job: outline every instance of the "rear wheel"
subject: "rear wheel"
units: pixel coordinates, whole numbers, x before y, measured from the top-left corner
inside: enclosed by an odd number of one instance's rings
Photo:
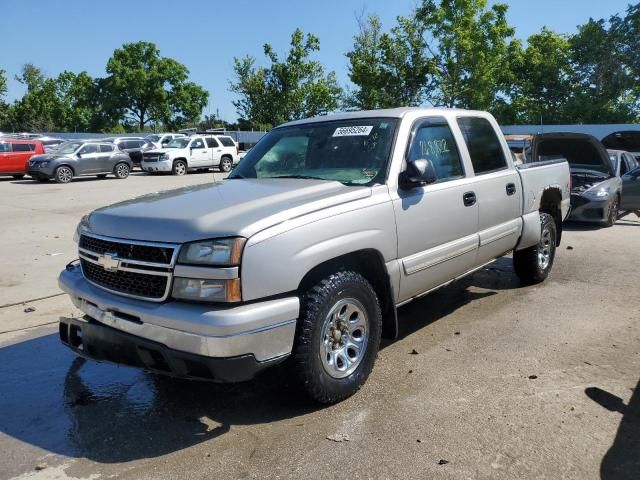
[[[183,160],[179,160],[173,163],[172,173],[175,175],[182,176],[186,174],[187,172],[187,165]]]
[[[64,165],[59,167],[55,170],[54,177],[57,183],[65,184],[71,182],[73,178],[73,170],[69,167]]]
[[[546,279],[552,268],[555,256],[557,237],[557,231],[555,222],[552,216],[546,213],[540,213],[541,233],[541,237],[539,243],[531,247],[514,252],[513,257],[514,270],[517,275],[523,284],[533,284],[542,282]]]
[[[221,158],[220,165],[220,170],[223,172],[228,172],[232,169],[233,163],[232,159],[226,156]]]
[[[114,173],[117,179],[125,179],[129,176],[130,172],[130,166],[126,163],[122,162],[115,165],[114,169]]]
[[[613,226],[618,219],[619,215],[620,200],[618,195],[616,195],[611,203],[610,203],[608,211],[607,219],[604,224],[608,227]]]
[[[339,401],[352,395],[364,384],[372,369],[376,358],[381,336],[382,316],[378,299],[370,283],[356,271],[342,271],[328,276],[307,291],[302,298],[301,313],[297,329],[293,357],[293,361],[298,379],[308,395],[318,402],[327,404]]]

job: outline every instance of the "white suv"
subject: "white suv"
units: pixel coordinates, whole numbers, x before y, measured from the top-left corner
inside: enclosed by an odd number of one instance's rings
[[[171,172],[175,175],[184,175],[190,170],[208,169],[216,166],[223,172],[229,172],[238,161],[237,146],[231,137],[206,136],[196,135],[189,137],[183,136],[175,139],[163,146],[165,147],[144,152],[141,166],[142,170],[149,172]],[[228,145],[230,140],[232,146]]]

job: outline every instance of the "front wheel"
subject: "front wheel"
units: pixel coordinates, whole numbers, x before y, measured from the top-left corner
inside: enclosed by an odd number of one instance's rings
[[[223,157],[220,162],[220,170],[223,172],[228,172],[232,169],[233,163],[231,158],[227,157]]]
[[[181,160],[177,160],[173,165],[172,171],[173,175],[184,176],[187,172],[187,166],[185,162]]]
[[[609,205],[607,219],[604,223],[605,227],[609,227],[613,226],[618,219],[619,215],[620,200],[617,194]]]
[[[372,370],[377,354],[381,337],[382,319],[381,309],[375,292],[367,280],[357,272],[349,271],[342,271],[328,276],[307,291],[302,297],[301,314],[298,323],[293,355],[293,361],[297,376],[306,393],[316,401],[326,404],[334,403],[353,395],[364,383]]]
[[[117,179],[125,179],[129,176],[130,172],[130,167],[127,163],[121,162],[123,163],[118,163],[114,168],[114,173]]]
[[[54,177],[56,182],[61,184],[65,184],[71,182],[73,178],[73,171],[70,167],[66,166],[59,166],[55,171]]]
[[[541,237],[539,243],[531,247],[514,252],[513,257],[514,270],[522,283],[527,285],[539,283],[546,279],[552,268],[555,256],[557,237],[557,231],[555,222],[552,216],[546,213],[540,213],[541,233]]]

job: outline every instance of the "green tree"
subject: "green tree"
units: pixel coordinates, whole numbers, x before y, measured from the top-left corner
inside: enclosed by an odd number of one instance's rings
[[[5,129],[8,125],[9,107],[6,103],[4,99],[8,90],[6,74],[6,70],[0,69],[0,129]]]
[[[571,60],[570,44],[567,37],[556,33],[544,27],[540,33],[530,36],[527,41],[527,47],[522,51],[516,52],[512,58],[511,65],[512,80],[511,87],[508,91],[512,116],[508,117],[503,114],[501,120],[516,123],[540,123],[553,124],[571,122],[571,117],[567,110],[567,103],[573,96],[573,66]]]
[[[428,44],[429,50],[436,60],[435,86],[428,99],[435,105],[488,110],[494,106],[508,86],[511,54],[521,46],[513,38],[515,30],[509,26],[506,19],[507,5],[498,3],[487,9],[487,0],[424,0],[416,13],[417,19],[425,24],[427,31],[431,38]]]
[[[104,109],[111,112],[124,111],[127,118],[134,121],[142,131],[149,122],[162,122],[168,125],[175,126],[186,120],[197,120],[208,100],[208,93],[198,85],[187,81],[189,72],[186,66],[170,58],[160,56],[158,48],[152,43],[142,42],[124,44],[122,48],[116,49],[107,64],[106,70],[108,74],[103,86],[106,94],[102,97],[110,103]]]
[[[280,59],[270,44],[264,44],[264,53],[270,63],[269,67],[256,67],[254,57],[233,58],[236,81],[230,83],[230,91],[238,95],[239,99],[233,102],[241,119],[248,120],[253,127],[264,129],[291,120],[325,114],[338,107],[342,89],[338,86],[334,72],[325,74],[324,67],[317,61],[310,59],[312,53],[318,51],[320,47],[319,39],[310,33],[306,37],[299,28],[291,36],[291,47],[285,59]]]
[[[430,78],[435,70],[435,62],[433,56],[429,54],[425,40],[425,24],[413,16],[397,18],[398,24],[391,29],[389,33],[382,32],[382,23],[377,15],[371,15],[365,20],[359,19],[359,32],[354,38],[353,49],[345,55],[349,60],[349,78],[357,88],[346,97],[345,104],[346,108],[365,109],[388,108],[403,106],[416,106],[422,104],[430,85]]]
[[[55,80],[45,77],[41,70],[32,64],[28,63],[23,66],[21,74],[15,76],[16,80],[26,86],[27,90],[24,96],[13,104],[11,108],[11,121],[15,130],[35,131],[56,131],[61,129],[60,119],[64,116],[61,105],[57,96]]]
[[[575,91],[569,107],[576,122],[593,123],[623,122],[632,121],[634,116],[628,97],[633,88],[633,81],[629,73],[621,46],[624,40],[623,33],[606,21],[590,19],[587,23],[578,27],[578,31],[570,37],[571,56],[573,65],[575,81]],[[623,24],[619,17],[612,17],[611,22]]]
[[[20,75],[16,75],[15,78],[18,82],[26,86],[28,93],[43,87],[45,81],[45,77],[40,68],[30,63],[26,63],[23,67]]]

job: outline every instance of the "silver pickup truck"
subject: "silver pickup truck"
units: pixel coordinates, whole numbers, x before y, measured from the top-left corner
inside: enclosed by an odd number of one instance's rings
[[[79,257],[60,274],[59,285],[86,316],[60,319],[60,340],[81,356],[144,368],[149,371],[185,378],[219,381],[247,381],[260,370],[287,360],[299,383],[314,400],[325,403],[337,402],[356,392],[372,371],[381,336],[394,338],[398,330],[397,307],[449,283],[512,251],[515,271],[524,283],[542,282],[550,272],[569,206],[570,176],[566,161],[551,161],[515,167],[508,147],[494,118],[487,113],[461,110],[404,108],[333,115],[288,123],[272,130],[247,155],[225,181],[153,194],[93,211],[78,224],[77,235]]]

